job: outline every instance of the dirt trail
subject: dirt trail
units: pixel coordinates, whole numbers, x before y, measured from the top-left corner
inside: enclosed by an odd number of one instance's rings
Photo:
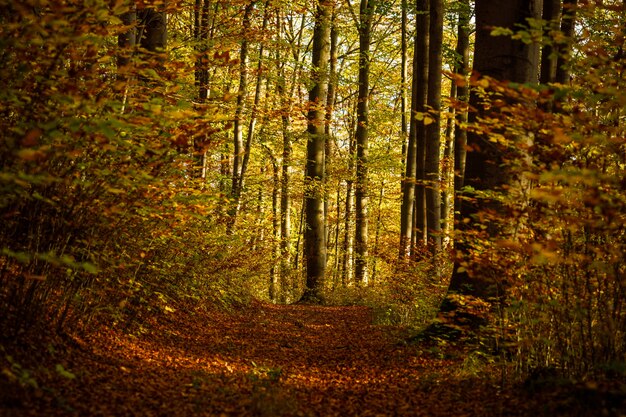
[[[521,415],[519,410],[510,410],[503,397],[476,379],[465,379],[454,377],[460,363],[434,358],[399,342],[401,329],[371,324],[371,311],[363,307],[334,307],[258,305],[235,316],[197,312],[177,312],[153,318],[152,333],[138,337],[129,337],[119,332],[107,330],[78,341],[78,345],[56,359],[77,376],[72,379],[52,373],[31,398],[22,400],[16,399],[7,407],[0,406],[0,415],[153,416],[443,416],[480,416]]]

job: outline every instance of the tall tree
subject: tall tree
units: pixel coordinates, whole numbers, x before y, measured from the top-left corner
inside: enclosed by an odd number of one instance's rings
[[[422,234],[425,223],[424,218],[424,201],[423,184],[418,183],[418,178],[423,178],[424,158],[424,136],[423,113],[425,109],[427,96],[429,17],[427,0],[417,0],[416,29],[414,40],[413,75],[411,92],[411,104],[405,170],[402,186],[402,196],[400,238],[400,257],[404,258],[411,254],[411,247],[415,245],[417,239],[417,235]]]
[[[248,63],[249,45],[248,34],[251,23],[251,15],[254,7],[255,1],[249,1],[245,7],[242,21],[243,33],[240,49],[239,60],[239,81],[233,126],[233,141],[234,145],[233,160],[232,182],[231,189],[232,205],[229,211],[229,219],[227,228],[229,234],[233,233],[239,209],[241,193],[243,184],[242,169],[245,151],[243,139],[243,127],[244,123],[243,118],[247,91],[248,77]]]
[[[356,176],[355,199],[355,221],[356,225],[355,240],[355,279],[357,283],[367,283],[368,232],[368,163],[369,105],[370,84],[369,82],[371,57],[370,53],[372,22],[377,0],[361,0],[358,26],[359,38],[359,80],[357,112],[356,145]]]
[[[430,0],[429,53],[427,105],[433,121],[427,126],[426,131],[424,178],[426,182],[427,229],[428,243],[432,252],[437,254],[441,249],[441,194],[440,177],[441,119],[440,115],[441,109],[442,50],[443,44],[443,0]]]
[[[465,172],[467,137],[467,131],[465,127],[468,120],[468,115],[467,104],[469,100],[469,80],[467,79],[470,71],[470,17],[471,13],[469,0],[462,0],[459,5],[459,10],[456,52],[458,60],[456,64],[455,71],[458,75],[456,82],[456,94],[459,105],[456,114],[456,119],[454,137],[454,170],[455,174],[454,185],[455,192],[458,192],[463,186],[463,181]],[[455,212],[458,212],[461,200],[455,200]]]
[[[426,205],[425,169],[426,151],[427,122],[433,121],[431,117],[427,115],[428,109],[427,103],[429,82],[430,8],[429,0],[417,0],[417,9],[414,61],[414,83],[413,104],[414,112],[412,120],[414,132],[416,145],[416,154],[415,201],[413,213],[412,243],[415,249],[425,243],[427,222]]]
[[[324,299],[323,295],[326,264],[326,241],[324,207],[324,194],[323,187],[325,164],[325,108],[328,86],[328,68],[330,57],[330,21],[333,5],[331,0],[319,0],[316,8],[312,50],[311,73],[312,86],[309,92],[309,108],[307,116],[307,156],[305,178],[305,215],[306,227],[305,232],[306,286],[301,301],[316,303],[322,303]]]
[[[289,46],[289,52],[284,57],[280,48],[276,48],[276,59],[278,74],[278,78],[276,86],[280,101],[281,133],[283,144],[281,175],[281,199],[280,203],[281,227],[281,264],[280,273],[281,285],[283,289],[287,288],[287,281],[292,278],[291,286],[294,291],[298,289],[298,281],[291,273],[292,264],[291,223],[291,169],[293,148],[292,122],[291,116],[295,92],[298,78],[301,74],[303,62],[302,45],[303,34],[306,22],[306,15],[302,14],[298,28],[292,23],[296,19],[292,16],[285,16],[281,10],[277,10],[276,22],[278,41],[281,42],[283,38],[288,40]],[[286,65],[288,55],[292,57],[294,66],[292,70],[288,89],[287,79],[288,75]],[[285,290],[281,294],[286,297]],[[285,25],[285,21],[291,22]]]
[[[258,116],[261,97],[261,93],[264,76],[263,66],[264,64],[264,42],[261,42],[259,47],[257,68],[256,75],[256,82],[255,91],[246,138],[240,173],[239,184],[239,194],[240,194],[244,186],[245,177],[250,158],[252,142],[255,134],[255,130]],[[269,0],[266,0],[264,8],[264,12],[261,31],[265,33],[268,24],[269,16]]]
[[[401,5],[401,81],[400,90],[401,112],[401,123],[400,132],[402,143],[402,156],[403,170],[406,166],[407,161],[408,133],[407,112],[408,100],[407,96],[408,88],[408,35],[407,31],[408,19],[408,0],[402,0]],[[404,180],[403,182],[402,189],[404,186]]]
[[[518,83],[537,82],[538,58],[536,45],[526,44],[509,36],[491,36],[492,27],[499,27],[517,30],[520,25],[526,25],[526,18],[537,18],[540,9],[538,0],[512,0],[507,8],[502,8],[499,0],[476,0],[476,38],[474,54],[474,71],[477,76],[488,76],[498,80],[506,80]],[[458,308],[454,295],[484,298],[495,296],[502,287],[490,269],[495,266],[472,261],[471,253],[481,249],[472,247],[472,242],[466,239],[462,239],[456,243],[457,258],[449,287],[448,294],[442,305],[442,311],[452,311]],[[510,181],[504,168],[503,155],[500,148],[483,135],[473,132],[468,132],[468,148],[473,151],[467,153],[467,160],[465,174],[465,184],[478,191],[502,191],[509,186]],[[479,221],[478,213],[482,210],[502,211],[497,202],[481,199],[481,201],[467,202],[461,206],[461,230],[467,231],[476,226],[472,221]],[[490,111],[482,106],[482,101],[477,94],[471,94],[470,103],[478,112],[470,114],[470,122],[475,122],[479,116],[485,117]],[[485,226],[490,236],[497,237],[502,230],[492,222]]]

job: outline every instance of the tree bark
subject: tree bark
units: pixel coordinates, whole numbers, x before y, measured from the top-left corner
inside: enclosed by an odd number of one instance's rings
[[[407,96],[408,94],[408,53],[407,30],[407,24],[408,20],[407,16],[408,8],[408,0],[402,0],[401,7],[401,84],[400,88],[401,114],[401,121],[400,132],[402,144],[401,155],[402,153],[402,171],[404,172],[407,164],[408,132],[407,112],[408,100]],[[404,180],[403,182],[402,189],[404,188]]]
[[[338,55],[337,51],[338,33],[335,22],[336,14],[333,8],[331,19],[330,42],[330,61],[329,80],[325,113],[325,133],[326,137],[325,148],[325,163],[326,167],[332,167],[333,140],[331,127],[337,91],[338,78],[337,69],[337,63]],[[324,210],[326,229],[326,240],[329,247],[330,229],[328,220],[329,206],[329,199],[325,199],[324,204]],[[329,174],[327,170],[325,181],[325,188],[328,189]]]
[[[416,94],[417,75],[415,71],[416,68],[417,56],[414,57],[414,69],[411,99],[410,119],[409,123],[410,129],[407,139],[403,139],[403,147],[406,140],[406,152],[404,176],[402,183],[402,198],[400,226],[400,246],[399,255],[400,259],[408,257],[411,252],[411,246],[413,231],[414,205],[415,204],[416,164],[417,160],[416,155],[417,150],[416,145],[416,121],[414,116],[416,103]],[[402,17],[403,21],[402,26],[402,84],[401,89],[402,99],[402,124],[401,131],[405,136],[407,131],[406,110],[407,56],[406,21],[407,7],[406,0],[403,0],[402,7]],[[417,45],[417,38],[415,38],[415,45]]]
[[[545,84],[551,83],[556,80],[557,66],[557,52],[558,48],[555,48],[554,41],[550,40],[547,44],[543,46],[541,56],[541,62],[540,83]],[[555,30],[558,30],[558,26],[560,21],[560,16],[561,0],[544,0],[542,19],[548,22],[548,26],[550,29],[550,33]]]
[[[457,101],[461,104],[457,110],[454,137],[454,171],[455,175],[454,184],[455,195],[463,188],[466,160],[467,134],[466,126],[468,119],[467,103],[469,102],[469,82],[468,77],[470,70],[469,56],[470,50],[470,30],[469,26],[471,13],[469,1],[463,0],[459,7],[459,22],[457,34],[456,54],[460,59],[454,71],[460,76],[457,85],[456,90]],[[459,212],[461,205],[461,199],[455,199],[455,212]],[[459,220],[456,214],[454,219]]]
[[[426,182],[425,188],[427,211],[427,235],[428,243],[431,253],[435,254],[441,251],[441,195],[440,176],[441,120],[441,86],[443,27],[443,0],[430,0],[429,51],[428,87],[427,98],[427,104],[433,120],[426,128],[425,165],[425,173],[424,178]]]
[[[416,166],[415,199],[413,218],[414,223],[412,240],[414,248],[414,256],[417,252],[417,247],[422,246],[426,243],[426,229],[427,225],[425,179],[426,137],[427,131],[424,119],[427,112],[429,65],[430,7],[429,0],[417,0],[417,13],[414,68],[415,85],[414,126],[416,138]]]
[[[562,84],[569,84],[569,70],[567,66],[571,58],[571,45],[573,41],[574,31],[576,19],[576,12],[578,5],[578,0],[563,0],[563,8],[561,18],[561,32],[566,38],[566,43],[559,46],[556,73],[556,82]]]
[[[368,275],[368,166],[369,102],[369,93],[370,51],[372,21],[376,0],[361,0],[360,6],[359,33],[359,83],[357,109],[356,147],[356,176],[355,199],[355,280],[357,284],[367,284]]]
[[[305,180],[305,214],[306,226],[305,235],[306,277],[306,287],[301,299],[302,302],[324,303],[324,294],[326,259],[326,239],[324,219],[324,200],[323,185],[325,170],[325,108],[328,86],[328,67],[330,56],[330,18],[333,4],[328,0],[320,0],[317,6],[315,18],[315,26],[313,35],[311,80],[313,84],[309,92],[309,108],[307,116],[308,125],[307,130],[307,158]]]

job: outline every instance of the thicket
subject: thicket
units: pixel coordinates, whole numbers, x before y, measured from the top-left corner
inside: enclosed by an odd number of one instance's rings
[[[188,146],[194,137],[200,139],[204,151],[215,147],[208,135],[223,118],[216,106],[196,110],[192,103],[193,69],[184,58],[185,50],[169,55],[119,49],[116,36],[127,29],[118,17],[129,10],[123,1],[111,7],[107,1],[64,2],[46,6],[46,2],[11,2],[0,9],[0,84],[0,130],[3,136],[0,146],[0,252],[0,333],[10,338],[34,326],[55,327],[58,331],[87,323],[95,316],[126,323],[142,324],[142,317],[154,310],[170,311],[176,307],[176,300],[189,296],[198,303],[217,303],[244,297],[246,285],[255,283],[241,278],[250,276],[264,254],[240,256],[241,249],[246,243],[236,235],[229,238],[216,234],[225,198],[197,176],[197,154]],[[117,65],[121,54],[131,59],[126,66]]]
[[[488,279],[502,290],[492,302],[495,307],[488,330],[497,342],[496,350],[502,353],[503,365],[518,375],[543,374],[578,378],[599,375],[626,376],[626,283],[624,257],[626,249],[626,151],[624,110],[626,105],[623,6],[590,4],[579,7],[578,18],[589,25],[580,28],[573,43],[573,58],[568,64],[572,82],[567,84],[515,85],[490,79],[473,80],[473,86],[489,109],[469,128],[486,137],[504,156],[506,174],[511,180],[506,188],[484,192],[465,191],[466,197],[484,201],[487,208],[470,220],[474,226],[461,237],[472,246],[471,255],[462,266],[480,265],[480,272],[489,271]],[[531,42],[555,43],[563,41],[560,32],[551,28],[548,22],[531,22],[530,28],[512,35]],[[467,299],[465,310],[485,314],[487,310],[474,300]],[[496,237],[490,230],[500,230]]]

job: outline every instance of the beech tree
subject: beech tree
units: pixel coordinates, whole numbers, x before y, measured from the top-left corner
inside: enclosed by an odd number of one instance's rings
[[[506,80],[517,83],[536,83],[538,79],[538,50],[536,45],[525,43],[510,36],[492,36],[493,27],[514,30],[527,24],[527,18],[537,18],[541,10],[536,0],[512,0],[507,8],[502,8],[497,0],[477,0],[476,5],[476,38],[474,50],[473,77],[478,78],[487,76],[497,80]],[[493,270],[497,266],[478,261],[478,250],[470,239],[462,239],[456,243],[457,259],[449,286],[448,295],[442,306],[444,312],[455,311],[458,307],[458,297],[469,299],[475,297],[486,299],[502,294],[506,284],[500,281],[501,276]],[[510,186],[511,179],[504,168],[502,149],[485,135],[469,131],[467,139],[467,147],[472,150],[467,153],[464,184],[475,192],[502,191]],[[475,227],[484,226],[491,237],[496,238],[503,230],[494,222],[481,222],[478,212],[502,210],[498,203],[483,196],[483,198],[464,201],[460,208],[460,230],[467,231]],[[470,96],[470,104],[478,111],[470,114],[470,123],[475,122],[488,114],[489,110],[482,107],[481,97],[475,89]],[[487,78],[484,83],[489,84]]]
[[[373,16],[376,9],[377,0],[361,0],[358,26],[359,40],[359,81],[357,109],[356,146],[356,169],[355,210],[356,230],[355,239],[355,280],[359,283],[367,283],[368,245],[368,164],[369,104],[370,84],[369,80],[370,72],[370,50],[372,23]]]
[[[425,138],[426,128],[424,120],[431,120],[426,114],[428,87],[428,53],[430,20],[428,0],[417,0],[416,31],[414,38],[413,76],[412,82],[411,105],[411,114],[409,126],[409,134],[407,150],[407,160],[402,192],[403,196],[401,212],[401,233],[400,253],[402,257],[411,253],[411,249],[423,244],[425,236],[426,216],[425,190],[424,186],[425,152]]]
[[[440,154],[441,142],[441,93],[443,30],[443,0],[430,0],[429,51],[427,105],[433,121],[426,127],[426,134],[424,171],[426,211],[428,244],[433,255],[441,250],[441,184]]]
[[[305,180],[305,224],[306,287],[301,300],[307,302],[319,303],[323,302],[323,296],[326,265],[326,239],[323,186],[325,166],[325,107],[328,88],[328,68],[330,57],[330,19],[333,5],[331,0],[320,0],[316,7],[312,52],[311,71],[311,80],[312,86],[309,90],[307,140],[307,156]]]

